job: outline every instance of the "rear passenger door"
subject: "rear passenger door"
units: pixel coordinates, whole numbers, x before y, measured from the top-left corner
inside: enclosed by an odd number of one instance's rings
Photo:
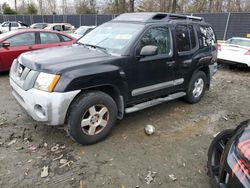
[[[41,49],[50,47],[54,47],[64,45],[64,40],[61,36],[56,33],[44,32],[38,32],[38,43],[35,48],[37,49]]]
[[[180,24],[175,27],[175,32],[176,50],[176,56],[177,70],[175,73],[177,77],[181,77],[185,79],[185,83],[180,89],[189,82],[188,76],[192,73],[194,67],[197,60],[196,54],[197,54],[199,47],[198,42],[197,33],[193,25],[184,24]]]

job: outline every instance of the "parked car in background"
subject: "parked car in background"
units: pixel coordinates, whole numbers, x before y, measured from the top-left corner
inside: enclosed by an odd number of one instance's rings
[[[16,30],[19,29],[27,28],[29,26],[21,22],[11,21],[5,21],[7,22],[3,22],[0,26],[0,33],[4,33],[10,31]]]
[[[74,33],[70,34],[72,36],[76,38],[77,39],[81,38],[82,37],[91,31],[95,28],[97,27],[95,26],[80,26]]]
[[[43,29],[48,26],[48,23],[35,23],[31,25],[30,24],[30,28],[37,29]]]
[[[237,37],[233,37],[222,43],[218,45],[218,61],[234,65],[250,67],[250,39],[246,38]]]
[[[189,103],[198,103],[209,88],[213,76],[217,70],[216,55],[216,38],[212,27],[203,18],[190,16],[162,13],[130,13],[123,14],[108,22],[98,27],[80,39],[73,46],[41,50],[34,52],[25,53],[13,62],[10,73],[10,82],[12,93],[18,102],[34,120],[55,126],[66,124],[69,134],[78,142],[82,144],[93,144],[106,138],[116,123],[116,119],[122,119],[125,113],[132,113],[155,105],[182,97]],[[26,75],[25,71],[19,73],[20,66],[24,70],[31,71]],[[19,82],[21,77],[23,84]]]
[[[50,23],[52,24],[48,24],[47,27],[43,28],[45,29],[52,30],[60,31],[69,32],[73,32],[75,29],[76,28],[72,25],[68,23]]]
[[[247,121],[243,122],[235,129],[228,129],[224,130],[217,135],[212,142],[209,148],[208,155],[208,174],[210,178],[213,188],[250,188],[250,120]]]
[[[0,35],[0,71],[4,71],[9,70],[14,59],[18,57],[21,53],[34,50],[58,46],[69,45],[73,44],[76,40],[76,39],[69,35],[54,31],[43,30],[35,29],[26,29],[24,30],[11,31],[7,33],[5,33]]]

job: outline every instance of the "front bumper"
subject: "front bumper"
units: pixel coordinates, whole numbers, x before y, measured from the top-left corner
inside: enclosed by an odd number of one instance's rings
[[[74,98],[80,91],[80,90],[69,92],[64,93],[52,92],[51,93],[39,90],[33,88],[26,91],[21,88],[10,78],[10,83],[13,95],[17,101],[34,120],[45,123],[49,125],[54,125],[52,126],[60,125],[64,125],[67,112],[67,111],[71,103]]]

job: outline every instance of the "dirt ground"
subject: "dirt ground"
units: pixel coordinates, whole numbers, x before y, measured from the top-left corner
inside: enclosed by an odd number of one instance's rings
[[[101,187],[106,188],[118,188],[177,187],[200,187],[205,188],[210,186],[206,171],[207,150],[214,134],[226,128],[234,127],[242,121],[249,118],[250,102],[250,71],[239,69],[229,69],[224,67],[218,71],[212,82],[211,88],[200,103],[191,105],[178,100],[159,105],[136,113],[127,115],[116,127],[107,140],[92,146],[81,146],[70,139],[63,130],[39,124],[31,120],[22,110],[15,101],[10,92],[7,73],[0,75],[0,187],[55,187],[66,188],[70,187],[91,188]],[[149,123],[156,127],[155,135],[147,136],[144,132],[144,128]],[[41,171],[44,166],[49,166],[49,175],[45,178],[41,178]],[[147,184],[145,179],[150,170],[154,175],[153,181]],[[61,166],[60,159],[56,160],[59,156],[71,162],[68,166]],[[174,181],[168,175],[175,175],[178,180]]]

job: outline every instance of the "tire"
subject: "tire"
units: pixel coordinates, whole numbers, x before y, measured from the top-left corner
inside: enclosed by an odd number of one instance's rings
[[[184,98],[185,101],[192,104],[199,102],[203,96],[205,92],[207,84],[207,78],[206,74],[202,71],[199,71],[193,75],[188,85],[187,91],[186,92],[186,96]],[[197,89],[196,92],[193,90]],[[200,86],[200,87],[198,86],[199,84]],[[197,88],[196,86],[197,84]]]
[[[208,176],[212,178],[213,179],[217,179],[218,181],[219,175],[219,167],[222,154],[228,142],[233,135],[234,131],[234,129],[226,129],[218,134],[214,139],[210,145],[209,147],[208,154],[208,160],[207,164],[208,170]]]
[[[105,93],[98,91],[94,92],[89,92],[85,94],[79,96],[73,103],[70,108],[68,120],[68,131],[70,135],[74,140],[83,145],[87,145],[94,144],[105,139],[109,134],[114,126],[116,122],[117,116],[117,107],[115,101],[110,96]]]

